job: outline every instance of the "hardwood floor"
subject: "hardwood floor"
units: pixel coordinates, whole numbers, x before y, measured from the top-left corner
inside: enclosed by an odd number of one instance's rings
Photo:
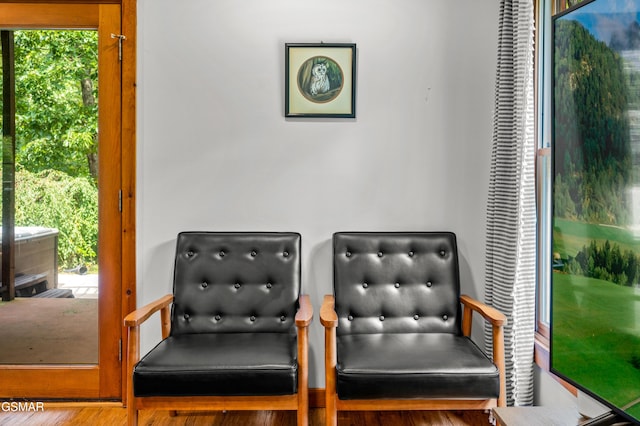
[[[0,413],[0,425],[5,426],[89,425],[93,426],[106,425],[126,425],[126,409],[119,406],[84,406],[59,407],[45,403],[44,411],[28,412],[11,412],[9,406],[4,405]],[[213,426],[248,426],[252,425],[269,426],[296,426],[296,417],[294,412],[271,411],[241,412],[198,412],[180,413],[175,417],[170,417],[168,412],[154,411],[141,411],[139,418],[139,426],[173,426],[181,425],[198,426],[202,425]],[[456,426],[469,425],[473,426],[490,425],[488,413],[481,411],[420,411],[416,412],[348,412],[339,414],[339,426],[427,426],[438,425]],[[321,426],[324,421],[324,409],[310,409],[310,426]]]

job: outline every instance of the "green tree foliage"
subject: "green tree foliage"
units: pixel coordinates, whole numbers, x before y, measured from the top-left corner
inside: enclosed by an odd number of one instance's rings
[[[553,212],[559,217],[573,218],[595,223],[624,224],[628,218],[625,196],[631,177],[631,153],[627,110],[630,103],[628,85],[630,79],[625,77],[622,57],[605,44],[597,40],[578,22],[558,19],[556,28],[555,63],[555,86],[554,141],[556,181],[554,192],[561,196],[562,202]]]
[[[631,250],[626,250],[622,252],[619,245],[606,240],[600,247],[595,240],[592,240],[588,246],[584,246],[576,255],[574,258],[569,259],[565,267],[564,272],[576,275],[580,275],[612,282],[625,286],[630,286],[640,280],[640,260],[636,254]]]
[[[87,156],[97,153],[96,139],[97,131],[97,101],[86,103],[83,99],[81,83],[87,79],[92,82],[92,96],[97,99],[97,32],[93,31],[19,31],[15,33],[16,113],[16,131],[17,163],[34,173],[50,169],[63,171],[71,176],[91,176]]]
[[[16,87],[16,200],[15,226],[41,226],[59,229],[58,248],[59,266],[74,267],[80,264],[95,264],[97,256],[98,232],[98,204],[97,171],[92,165],[97,164],[97,134],[98,130],[97,81],[98,64],[97,31],[69,31],[30,30],[14,32],[14,44]]]
[[[585,0],[565,0],[564,3],[565,9],[566,9],[580,3]]]
[[[98,198],[97,189],[91,181],[84,177],[72,177],[61,171],[50,170],[34,173],[22,169],[16,173],[16,205],[21,207],[16,209],[16,223],[22,226],[41,226],[53,228],[57,228],[59,232],[58,243],[58,251],[60,266],[68,268],[83,264],[91,264],[95,262],[97,251],[98,225]]]
[[[561,212],[563,217],[571,219],[576,219],[576,208],[571,195],[569,191],[570,185],[564,182],[562,175],[557,175],[555,180],[554,207],[555,211]]]

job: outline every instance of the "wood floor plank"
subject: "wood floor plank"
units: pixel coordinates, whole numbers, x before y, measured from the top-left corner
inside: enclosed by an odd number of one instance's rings
[[[296,426],[296,412],[288,411],[247,411],[225,412],[180,412],[173,418],[165,411],[144,410],[140,412],[139,426],[252,426]],[[476,426],[489,425],[489,414],[483,411],[405,411],[401,412],[385,411],[383,412],[340,412],[338,420],[339,426],[454,426]],[[13,412],[3,409],[0,413],[0,426],[62,426],[107,425],[111,426],[126,425],[126,409],[112,406],[102,407],[89,407],[47,408],[46,403],[44,411],[36,412]],[[310,426],[320,426],[324,424],[324,408],[310,409]]]

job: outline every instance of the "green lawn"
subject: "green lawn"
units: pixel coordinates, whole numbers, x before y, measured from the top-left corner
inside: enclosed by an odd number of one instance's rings
[[[617,406],[623,406],[640,398],[640,290],[590,278],[559,273],[553,273],[552,312],[553,329],[552,340],[552,367]],[[640,403],[629,409],[629,413],[640,420]]]
[[[590,240],[596,240],[601,243],[607,240],[617,243],[623,251],[629,249],[637,252],[640,248],[640,241],[634,239],[634,236],[628,230],[614,226],[594,224],[572,221],[564,219],[555,218],[553,226],[553,251],[559,253],[563,259],[574,255],[585,246],[589,246]]]
[[[640,289],[616,285],[610,282],[586,277],[554,272],[552,291],[552,367],[616,406],[630,405],[640,399]],[[563,259],[574,255],[594,239],[600,245],[607,240],[620,246],[621,250],[640,252],[640,241],[634,239],[634,235],[627,230],[619,227],[585,223],[555,218],[553,230],[553,251],[559,253]],[[640,402],[628,408],[627,412],[640,420]]]

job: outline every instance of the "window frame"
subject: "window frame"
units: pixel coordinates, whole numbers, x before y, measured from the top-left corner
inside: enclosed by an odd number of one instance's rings
[[[536,105],[535,130],[537,147],[536,164],[536,188],[538,224],[537,241],[537,284],[536,307],[536,326],[534,344],[534,361],[540,369],[548,373],[573,395],[577,397],[577,388],[550,372],[550,320],[551,270],[549,266],[552,253],[552,227],[551,223],[552,201],[551,116],[545,113],[551,111],[551,42],[551,17],[585,0],[534,0],[536,32],[534,42],[535,101]]]

